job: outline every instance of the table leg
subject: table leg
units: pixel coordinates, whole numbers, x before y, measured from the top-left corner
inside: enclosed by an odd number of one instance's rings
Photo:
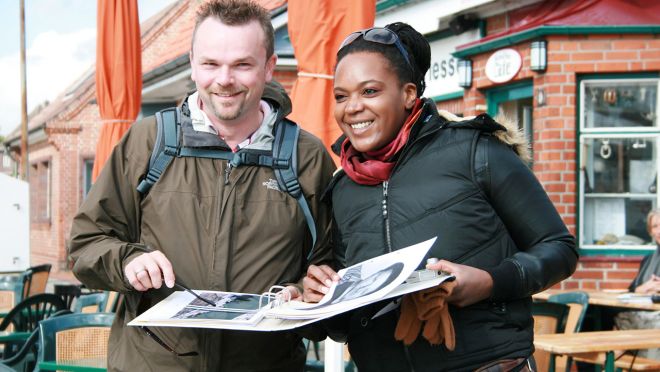
[[[609,350],[606,354],[605,367],[605,371],[608,372],[613,372],[615,371],[615,367],[614,352]]]

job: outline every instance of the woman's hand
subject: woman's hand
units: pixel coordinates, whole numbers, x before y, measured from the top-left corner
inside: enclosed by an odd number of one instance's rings
[[[340,277],[333,269],[326,265],[322,265],[318,266],[314,265],[310,265],[308,269],[306,277],[303,278],[303,302],[319,302],[324,295],[329,289],[333,282],[339,281]]]
[[[464,307],[473,304],[490,297],[492,292],[493,284],[492,278],[486,271],[469,266],[453,263],[445,260],[441,260],[436,263],[427,265],[426,268],[430,270],[437,270],[447,272],[453,274],[456,278],[456,285],[451,294],[446,301],[458,307]]]

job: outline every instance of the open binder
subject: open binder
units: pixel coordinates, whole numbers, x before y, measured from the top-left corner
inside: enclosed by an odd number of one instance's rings
[[[319,303],[306,303],[298,301],[291,301],[283,296],[282,287],[274,286],[269,292],[262,294],[251,294],[200,290],[196,292],[201,296],[217,304],[214,308],[186,292],[177,291],[130,322],[128,326],[158,326],[225,329],[259,331],[276,331],[297,328],[372,303],[435,286],[454,279],[452,275],[425,270],[416,270],[437,238],[429,240],[365,261],[339,271],[340,281],[333,284],[328,292]]]

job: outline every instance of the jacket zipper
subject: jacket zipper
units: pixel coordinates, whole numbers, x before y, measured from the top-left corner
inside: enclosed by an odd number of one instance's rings
[[[229,184],[229,179],[232,168],[232,166],[230,162],[228,160],[224,173],[224,184],[227,185]]]
[[[382,214],[384,222],[385,232],[385,238],[388,250],[388,252],[392,252],[392,247],[390,231],[390,222],[388,212],[388,189],[389,181],[383,181],[383,191],[382,210]]]

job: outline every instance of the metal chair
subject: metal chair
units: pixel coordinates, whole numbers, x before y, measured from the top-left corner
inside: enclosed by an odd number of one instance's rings
[[[534,334],[545,334],[564,333],[569,311],[568,305],[550,302],[534,302],[532,305],[532,313],[534,320]],[[535,350],[534,357],[539,371],[554,371],[555,367],[555,355],[541,350]]]
[[[57,369],[57,364],[75,364],[102,367],[107,366],[107,345],[111,327],[114,317],[113,313],[76,313],[44,320],[40,323],[39,342],[40,346],[37,359],[37,369]]]

